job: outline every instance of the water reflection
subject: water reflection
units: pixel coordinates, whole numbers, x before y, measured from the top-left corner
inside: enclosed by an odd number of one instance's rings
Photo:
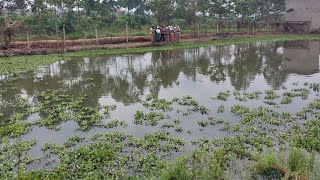
[[[126,106],[138,102],[140,98],[149,92],[157,96],[162,89],[176,88],[180,91],[184,91],[186,87],[195,89],[195,93],[197,93],[196,83],[202,83],[207,91],[211,91],[212,85],[219,89],[224,89],[247,90],[254,86],[261,86],[265,83],[269,88],[279,89],[287,80],[292,74],[301,75],[309,75],[319,73],[319,42],[315,41],[298,41],[300,42],[255,43],[215,47],[205,47],[189,49],[183,49],[164,51],[157,51],[146,53],[130,55],[110,56],[97,56],[57,62],[48,66],[39,67],[40,72],[36,74],[26,73],[19,75],[21,79],[13,82],[7,82],[3,80],[3,90],[16,86],[17,90],[9,90],[2,93],[0,107],[1,111],[10,114],[18,110],[13,108],[14,98],[17,94],[24,94],[29,97],[33,97],[36,93],[49,89],[59,89],[63,90],[68,94],[76,95],[87,94],[88,96],[87,106],[96,106],[99,102],[100,98],[106,96],[124,104]],[[89,86],[85,79],[93,77],[93,82]],[[182,82],[189,86],[180,86]],[[221,87],[219,85],[223,83]]]
[[[288,71],[292,73],[303,74],[308,75],[316,73],[319,71],[319,60],[320,62],[319,56],[320,42],[316,41],[302,41],[298,42],[288,42],[284,43],[284,51],[283,49],[284,55],[284,70]]]

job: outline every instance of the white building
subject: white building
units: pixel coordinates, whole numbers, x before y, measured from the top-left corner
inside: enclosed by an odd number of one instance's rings
[[[313,32],[320,32],[320,0],[286,0],[285,27],[286,31],[299,31],[308,33]]]

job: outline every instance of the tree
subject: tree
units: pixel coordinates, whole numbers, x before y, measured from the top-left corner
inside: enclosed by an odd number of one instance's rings
[[[141,4],[143,3],[142,0],[119,0],[119,4],[122,8],[123,7],[127,9],[128,21],[128,22],[130,29],[131,32],[132,24],[131,20],[131,16],[130,12],[134,9],[137,9],[140,5]]]
[[[95,14],[96,10],[96,6],[97,8],[96,3],[98,3],[94,0],[83,0],[83,7],[86,14],[86,16],[91,16],[89,15]]]
[[[21,15],[25,15],[27,7],[27,1],[25,0],[15,0],[16,7],[19,11],[20,10]]]
[[[213,17],[218,19],[217,24],[217,33],[221,33],[220,32],[221,23],[222,19],[226,19],[226,18],[231,12],[233,2],[230,0],[199,0],[199,3],[198,1],[200,11],[204,13],[204,14],[208,14]]]
[[[187,23],[192,23],[192,24],[196,23],[197,19],[197,15],[196,15],[199,10],[198,9],[198,0],[176,0],[177,6],[175,10],[175,17],[178,17],[186,19]]]
[[[241,22],[239,23],[247,25],[249,27],[250,27],[250,23],[254,26],[253,20],[257,14],[258,12],[258,1],[254,0],[237,0],[239,1],[235,1],[235,15],[241,17]]]
[[[159,22],[163,23],[163,25],[168,25],[169,23],[169,19],[170,17],[173,13],[175,9],[175,1],[173,0],[148,0],[147,3],[147,4],[150,9],[155,15]]]
[[[2,32],[4,36],[5,48],[9,48],[12,40],[13,35],[14,37],[15,32],[19,27],[19,22],[17,21],[10,21],[6,19],[3,24],[4,24],[3,27]]]

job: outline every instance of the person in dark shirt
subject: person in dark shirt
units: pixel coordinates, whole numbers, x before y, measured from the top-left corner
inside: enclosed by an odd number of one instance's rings
[[[166,28],[163,26],[160,27],[161,35],[160,41],[161,39],[161,41],[165,41],[165,38]]]

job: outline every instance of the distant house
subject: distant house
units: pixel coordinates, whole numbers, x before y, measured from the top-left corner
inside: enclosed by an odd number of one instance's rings
[[[307,33],[316,32],[320,32],[320,1],[318,0],[286,0],[285,25],[285,30],[293,32],[303,32]]]

